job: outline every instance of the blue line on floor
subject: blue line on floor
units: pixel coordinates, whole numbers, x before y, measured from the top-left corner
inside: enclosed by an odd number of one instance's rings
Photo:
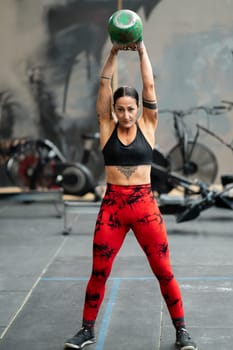
[[[116,298],[120,283],[120,279],[114,279],[114,281],[113,286],[111,291],[109,300],[107,304],[106,308],[100,327],[100,329],[98,337],[98,341],[96,345],[96,350],[101,350],[103,349],[107,331],[111,316],[113,306]]]
[[[184,281],[231,281],[233,280],[233,276],[188,276],[186,277],[176,277],[177,280]],[[45,276],[41,278],[41,281],[87,281],[89,277],[47,277]],[[132,277],[128,276],[130,277],[110,277],[109,280],[116,281],[137,281],[139,280],[144,281],[149,280],[153,280],[156,278],[154,277],[147,276],[143,277],[139,277],[135,276],[136,277]]]

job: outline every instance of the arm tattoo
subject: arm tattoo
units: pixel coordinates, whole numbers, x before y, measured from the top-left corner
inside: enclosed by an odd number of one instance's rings
[[[106,76],[101,76],[100,78],[102,79],[111,80],[113,78]]]
[[[117,168],[128,180],[132,174],[137,170],[137,166],[117,166]]]
[[[145,107],[149,109],[156,109],[158,108],[157,103],[157,101],[156,100],[152,100],[144,99],[143,97],[143,107]]]

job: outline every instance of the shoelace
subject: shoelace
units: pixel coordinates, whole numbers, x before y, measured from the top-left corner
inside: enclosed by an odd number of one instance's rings
[[[90,330],[87,328],[83,328],[82,327],[81,332],[84,336],[88,336],[91,335],[91,330]]]
[[[182,336],[187,339],[190,340],[191,338],[187,330],[183,328],[177,331],[178,335]]]

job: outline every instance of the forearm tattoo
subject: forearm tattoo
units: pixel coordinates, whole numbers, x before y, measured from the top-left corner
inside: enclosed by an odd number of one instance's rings
[[[137,166],[117,166],[117,168],[128,180],[132,174],[137,170]]]

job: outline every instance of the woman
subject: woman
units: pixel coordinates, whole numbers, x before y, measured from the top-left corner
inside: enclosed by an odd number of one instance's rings
[[[197,350],[197,348],[186,329],[182,299],[179,287],[173,275],[172,268],[170,262],[167,234],[164,222],[152,193],[150,182],[150,176],[152,157],[152,152],[155,142],[155,132],[158,121],[157,101],[151,64],[143,41],[124,47],[114,44],[111,50],[102,70],[97,101],[97,110],[100,132],[100,141],[105,162],[107,187],[96,222],[93,246],[93,267],[91,276],[87,286],[83,316],[83,322],[82,327],[77,334],[66,342],[66,347],[79,349],[95,342],[94,326],[105,292],[105,285],[111,271],[113,262],[122,245],[127,232],[132,229],[138,242],[144,251],[154,274],[159,282],[161,291],[166,303],[173,323],[176,330],[176,345],[181,349]],[[139,55],[140,67],[143,85],[142,96],[142,115],[138,118],[139,106],[139,97],[136,89],[126,86],[120,87],[112,94],[111,80],[114,72],[117,55],[120,49],[137,51]]]

